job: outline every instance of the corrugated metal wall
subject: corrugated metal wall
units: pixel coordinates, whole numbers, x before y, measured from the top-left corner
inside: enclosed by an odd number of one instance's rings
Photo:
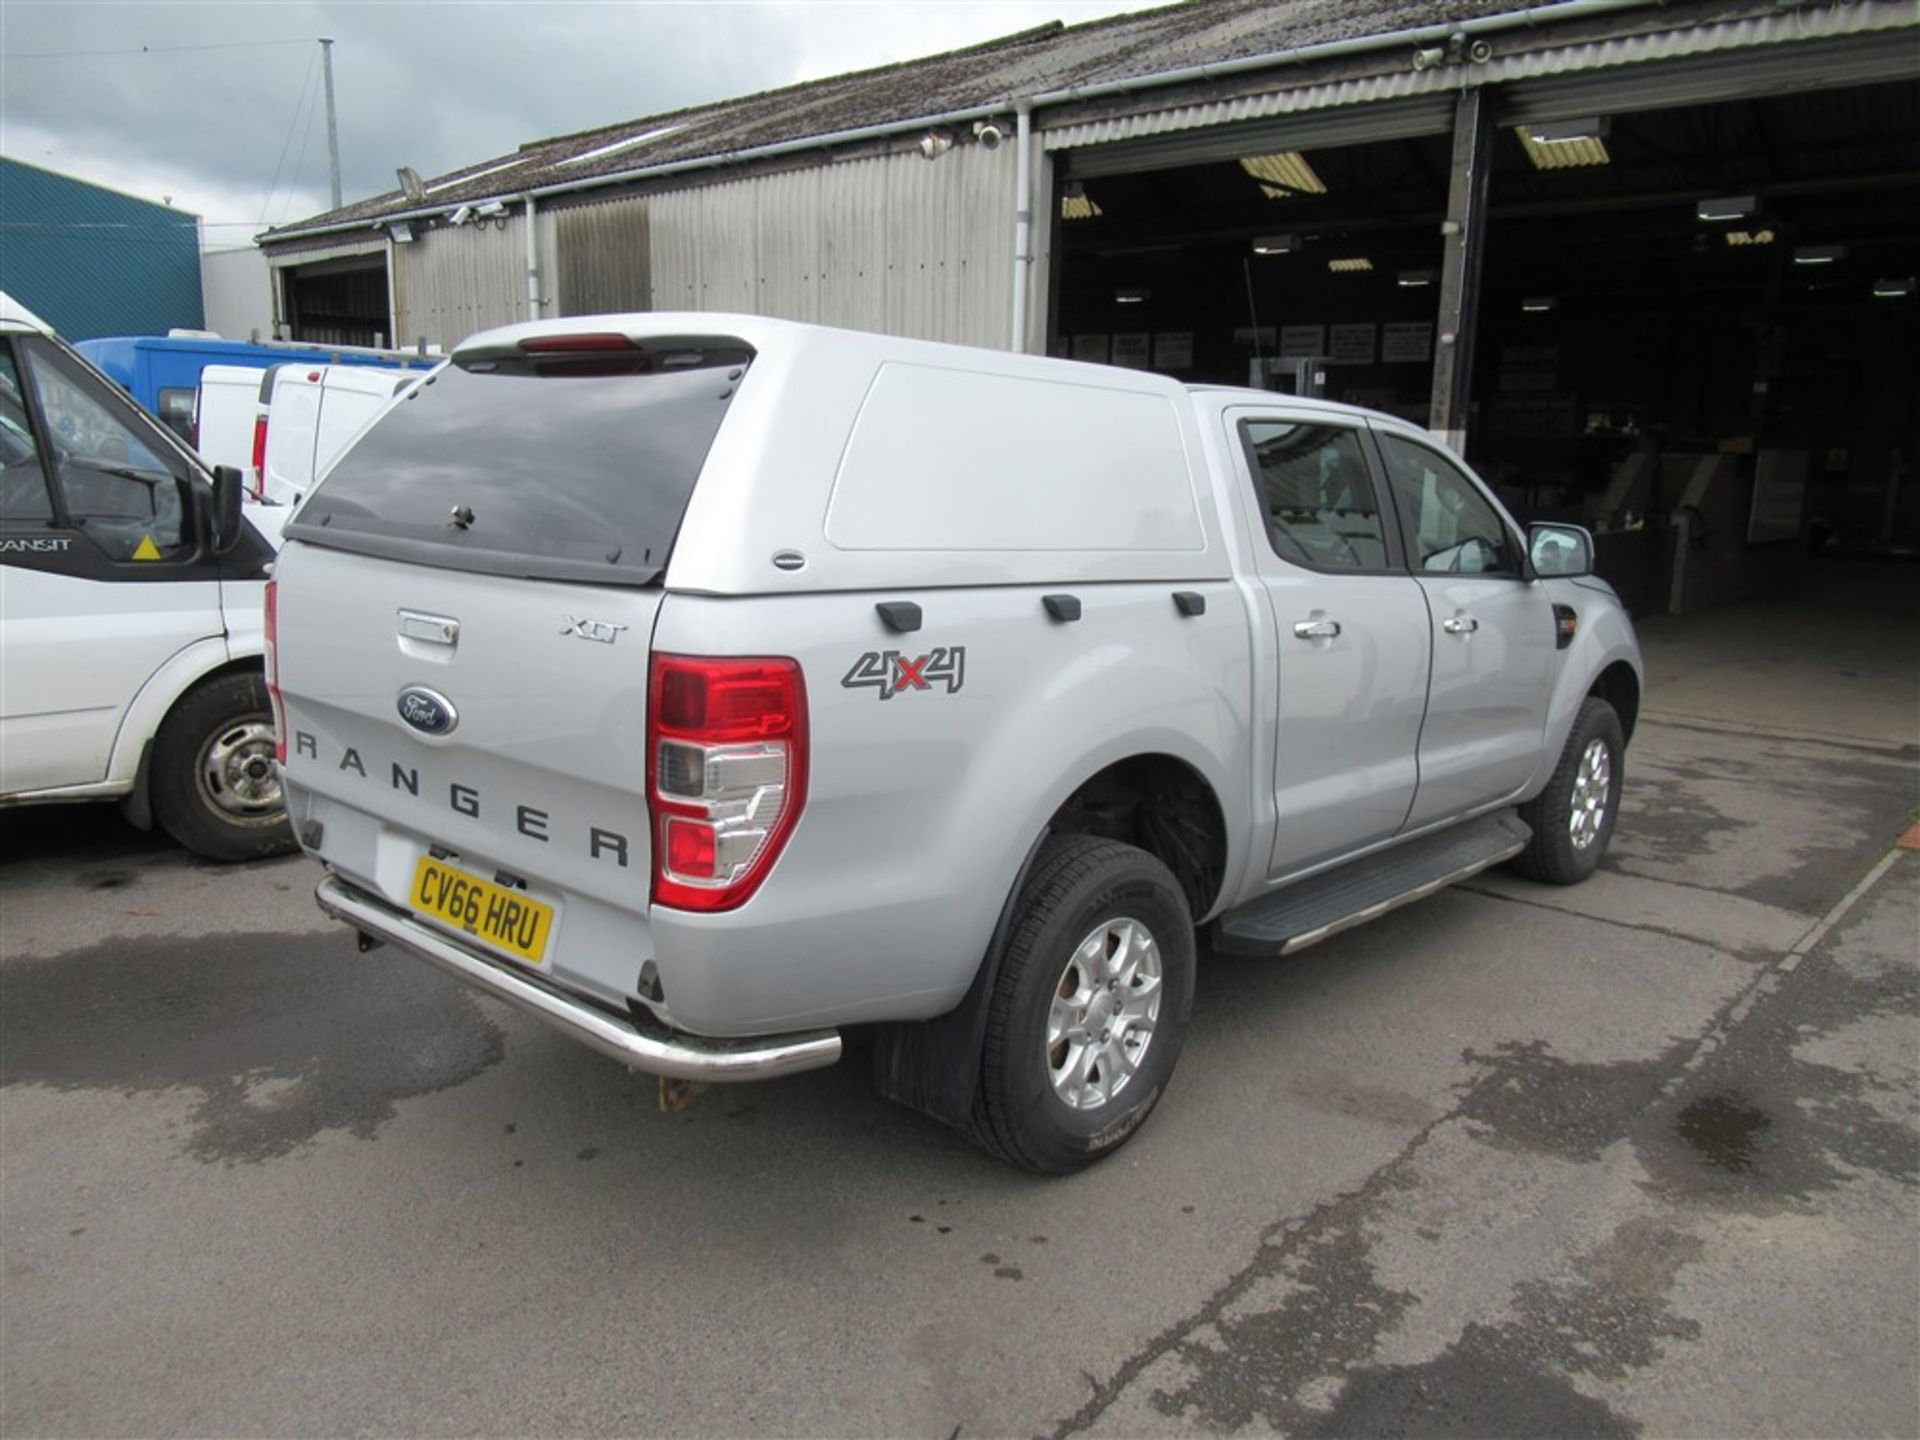
[[[416,230],[413,242],[392,246],[395,343],[406,347],[421,339],[450,348],[476,331],[528,319],[525,220],[520,210],[496,219],[478,219],[460,226]]]
[[[653,309],[736,310],[922,338],[1005,347],[1011,312],[1014,156],[1011,144],[992,150],[966,144],[930,162],[913,153],[847,161],[653,196],[648,201]]]
[[[646,310],[650,304],[650,273],[647,200],[628,198],[551,212],[553,223],[553,281],[544,291],[555,303],[545,308],[548,315],[619,313]]]
[[[72,340],[121,335],[163,335],[171,327],[200,328],[203,322],[197,219],[193,215],[0,156],[0,287]]]

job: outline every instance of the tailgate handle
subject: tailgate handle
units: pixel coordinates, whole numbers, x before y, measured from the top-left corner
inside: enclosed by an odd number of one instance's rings
[[[434,644],[453,646],[457,643],[460,627],[458,619],[402,609],[398,613],[398,634],[403,638]]]

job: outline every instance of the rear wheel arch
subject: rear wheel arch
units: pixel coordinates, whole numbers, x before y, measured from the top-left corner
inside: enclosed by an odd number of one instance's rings
[[[1176,876],[1196,924],[1210,914],[1220,897],[1229,861],[1226,814],[1211,783],[1189,763],[1166,753],[1147,752],[1110,763],[1082,781],[1058,806],[1046,824],[1047,833],[1059,835],[1079,834],[1115,840],[1139,848],[1159,860]]]

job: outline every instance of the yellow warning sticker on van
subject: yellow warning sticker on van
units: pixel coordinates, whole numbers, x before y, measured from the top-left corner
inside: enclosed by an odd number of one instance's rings
[[[138,561],[151,561],[163,559],[162,553],[155,543],[151,535],[145,535],[132,553],[131,559]]]

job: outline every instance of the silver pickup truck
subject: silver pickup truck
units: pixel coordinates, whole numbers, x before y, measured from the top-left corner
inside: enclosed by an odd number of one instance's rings
[[[393,943],[640,1070],[680,1080],[764,1079],[837,1061],[847,1027],[870,1027],[879,1086],[1031,1170],[1070,1171],[1112,1149],[1144,1121],[1173,1072],[1194,995],[1197,926],[1217,951],[1284,954],[1502,861],[1549,883],[1584,879],[1607,849],[1642,684],[1630,622],[1575,526],[1518,527],[1477,479],[1417,427],[1345,406],[1230,388],[1189,388],[1150,374],[709,312],[546,321],[479,334],[362,436],[294,515],[267,604],[270,679],[293,829],[326,868],[318,902],[372,944]]]

